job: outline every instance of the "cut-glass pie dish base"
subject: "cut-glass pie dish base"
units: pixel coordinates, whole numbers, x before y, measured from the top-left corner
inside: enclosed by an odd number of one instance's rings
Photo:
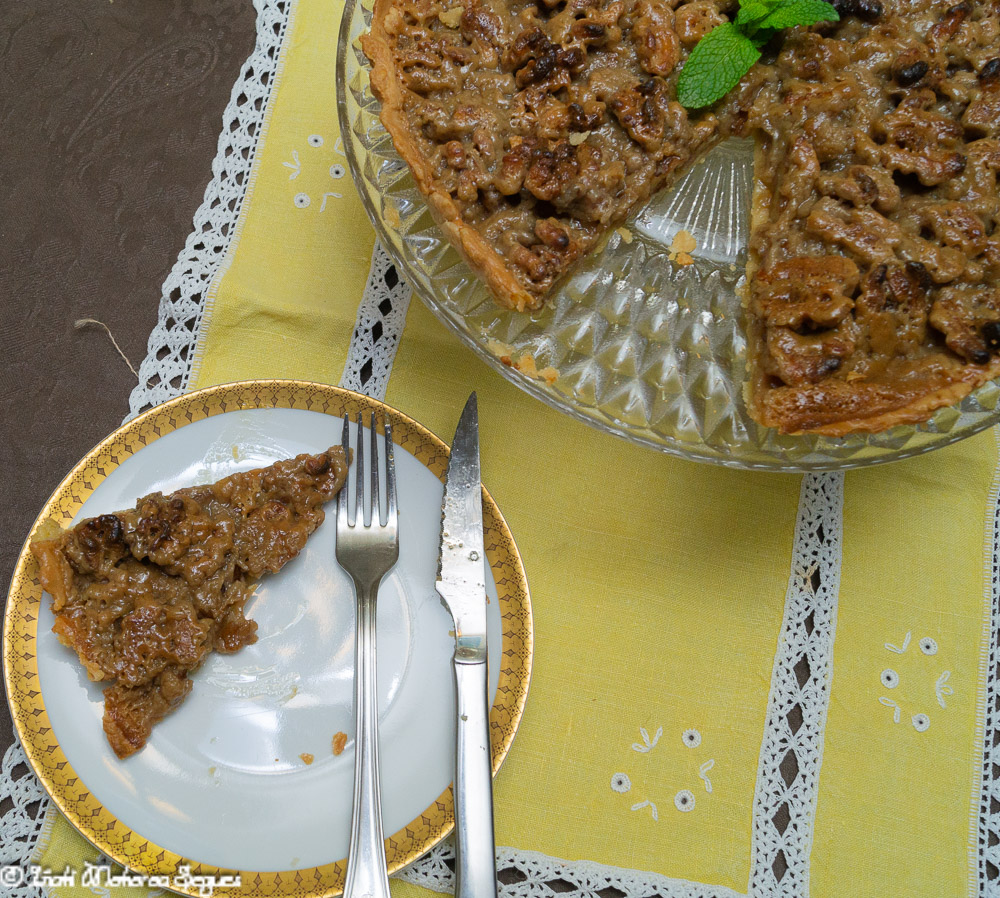
[[[1000,420],[1000,385],[989,381],[955,406],[939,410],[924,424],[838,438],[813,435],[782,435],[751,420],[743,400],[747,349],[740,289],[744,283],[753,158],[749,140],[728,140],[697,161],[672,189],[659,195],[580,264],[539,313],[527,314],[501,309],[441,233],[379,118],[379,103],[370,90],[369,67],[358,40],[370,23],[372,0],[348,0],[341,25],[337,64],[338,113],[345,151],[357,189],[381,241],[419,297],[459,338],[505,378],[549,405],[609,433],[674,455],[733,467],[785,471],[835,470],[880,463],[920,454],[970,436]],[[682,231],[694,238],[691,262],[678,250],[687,250]]]

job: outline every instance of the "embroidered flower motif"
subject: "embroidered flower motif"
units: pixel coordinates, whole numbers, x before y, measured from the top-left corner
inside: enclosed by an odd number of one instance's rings
[[[898,724],[903,714],[912,712],[912,704],[927,706],[927,695],[904,696],[900,695],[900,702],[880,695],[877,701],[893,710],[893,722]],[[940,673],[934,684],[934,692],[938,705],[944,709],[948,708],[946,698],[954,693],[954,689],[948,683],[951,673],[948,669]],[[881,684],[887,689],[894,690],[901,684],[901,676],[893,668],[885,668],[880,675]],[[928,657],[937,655],[939,648],[937,641],[932,636],[923,636],[917,643],[921,654]],[[926,713],[913,713],[910,719],[916,732],[925,732],[930,727],[930,719]],[[898,654],[905,653],[911,640],[912,631],[907,631],[900,647],[890,643],[884,643],[885,649]],[[899,664],[907,664],[921,666],[928,664],[913,655],[914,660],[909,662],[900,660]],[[911,683],[908,673],[904,670],[908,685]]]
[[[695,796],[691,791],[686,789],[678,792],[675,797],[674,802],[677,809],[682,812],[688,812],[694,809],[695,803]]]
[[[699,776],[703,781],[705,786],[706,792],[711,793],[712,791],[712,784],[707,774],[709,770],[713,768],[715,763],[714,759],[710,759],[699,767]]]
[[[334,192],[328,192],[323,194],[323,197],[320,209],[321,212],[325,210],[327,204],[328,198],[336,198],[338,199],[343,198],[342,194]]]
[[[283,162],[283,166],[284,166],[292,170],[292,172],[289,176],[289,180],[294,180],[301,172],[301,165],[297,151],[293,150],[292,154],[293,162]]]
[[[627,793],[631,788],[631,782],[628,776],[623,773],[615,773],[611,780],[611,786],[612,790],[618,793]]]
[[[669,747],[657,749],[656,756],[667,754],[662,767],[669,779],[664,784],[664,788],[675,789],[680,784],[693,782],[695,774],[703,782],[706,794],[713,793],[713,785],[708,775],[715,765],[714,757],[702,761],[703,753],[694,751],[703,743],[702,734],[696,729],[690,728],[681,732],[681,740],[685,747],[692,749],[692,753],[684,752],[678,757],[679,747],[671,742]],[[661,739],[663,727],[659,726],[652,735],[645,727],[639,727],[641,741],[632,743],[633,751],[651,757]],[[683,788],[674,795],[674,802],[678,810],[687,813],[695,807],[695,794],[690,788]],[[616,772],[611,778],[610,786],[613,792],[622,793],[632,792],[634,798],[639,799],[640,795],[635,795],[629,776],[623,772]],[[654,821],[658,821],[657,805],[650,798],[643,798],[630,806],[631,811],[639,811],[648,807]],[[680,773],[684,779],[670,781]]]
[[[342,164],[335,164],[329,168],[329,172],[330,176],[336,179],[340,179],[344,177],[346,173],[346,170]]]
[[[640,810],[645,807],[650,807],[652,818],[654,821],[658,821],[658,811],[656,806],[652,801],[646,800],[631,806],[631,810],[634,811]]]
[[[898,704],[894,701],[886,697],[879,697],[879,702],[885,706],[893,708],[893,719],[894,723],[899,723],[900,721],[901,710]]]
[[[935,686],[935,691],[938,703],[942,708],[946,708],[945,697],[954,694],[954,690],[947,682],[950,676],[950,671],[946,670],[940,676],[937,680]]]
[[[640,727],[640,733],[643,743],[632,743],[633,750],[642,753],[647,753],[655,747],[663,731],[662,727],[658,727],[651,741],[648,732],[644,727]]]
[[[311,202],[310,197],[305,193],[299,193],[294,198],[294,203],[296,207],[301,209],[309,206]]]
[[[323,146],[324,141],[322,136],[317,134],[313,134],[308,137],[307,141],[310,146],[316,148]]]
[[[911,641],[911,631],[908,631],[905,635],[902,645],[899,647],[890,643],[885,643],[884,646],[889,651],[899,654],[905,653]]]

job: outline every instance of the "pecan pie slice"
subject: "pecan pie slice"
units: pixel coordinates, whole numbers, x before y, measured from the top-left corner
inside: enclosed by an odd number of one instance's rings
[[[244,607],[261,576],[277,571],[300,552],[309,536],[325,518],[322,504],[333,498],[344,484],[348,465],[342,448],[336,447],[316,456],[302,455],[264,468],[229,476],[214,484],[181,489],[167,496],[155,492],[139,500],[134,509],[88,519],[57,537],[30,545],[39,562],[42,587],[52,596],[57,638],[76,651],[91,680],[105,681],[104,733],[120,759],[143,748],[154,725],[183,701],[193,687],[188,674],[199,666],[212,649],[228,654],[256,641],[256,623],[244,617]]]
[[[376,0],[370,33],[361,39],[372,64],[371,85],[382,104],[381,117],[445,234],[503,305],[522,310],[538,308],[553,285],[612,229],[681,171],[692,159],[732,130],[741,93],[711,111],[689,112],[676,101],[677,67],[704,34],[725,20],[723,0],[469,0]]]
[[[811,431],[839,435],[925,420],[938,408],[956,402],[980,384],[1000,374],[1000,212],[1000,8],[995,3],[943,0],[848,0],[839,25],[790,33],[773,63],[762,68],[763,85],[748,115],[748,127],[760,138],[751,239],[750,319],[752,359],[749,405],[757,420],[787,432]]]

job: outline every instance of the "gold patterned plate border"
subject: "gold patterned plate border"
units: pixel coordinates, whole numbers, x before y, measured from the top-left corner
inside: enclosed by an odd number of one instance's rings
[[[37,564],[28,547],[31,541],[69,523],[101,482],[125,460],[160,437],[202,419],[234,411],[269,408],[300,409],[338,417],[376,411],[392,422],[394,443],[412,454],[443,482],[449,453],[448,446],[418,422],[377,400],[338,387],[299,381],[268,380],[225,384],[181,396],[143,414],[118,429],[87,454],[62,481],[42,509],[19,556],[8,596],[3,632],[3,670],[9,705],[16,730],[32,767],[61,812],[95,847],[135,872],[172,876],[186,863],[195,875],[241,874],[241,886],[216,888],[214,894],[263,898],[324,898],[342,893],[347,859],[322,866],[283,872],[234,871],[194,862],[151,842],[114,817],[78,777],[55,738],[41,693],[36,654],[37,624],[42,594]],[[499,597],[502,628],[501,668],[490,724],[494,776],[508,753],[524,709],[529,684],[533,643],[532,618],[526,578],[516,545],[496,502],[484,487],[483,500],[485,546]],[[421,814],[385,841],[389,873],[408,865],[443,839],[454,827],[453,794],[450,786]],[[176,889],[197,897],[197,887]]]

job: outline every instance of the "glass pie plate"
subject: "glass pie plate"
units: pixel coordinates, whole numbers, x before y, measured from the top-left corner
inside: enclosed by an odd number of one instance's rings
[[[998,382],[988,382],[953,407],[943,408],[924,424],[838,438],[810,435],[783,435],[752,421],[743,400],[747,350],[740,290],[744,283],[753,155],[750,140],[727,140],[694,164],[673,188],[658,195],[581,264],[538,313],[527,314],[501,309],[443,236],[379,118],[379,103],[370,90],[369,67],[358,39],[368,28],[373,0],[347,0],[340,30],[336,71],[340,128],[352,176],[381,242],[417,295],[460,339],[506,379],[556,409],[604,431],[674,455],[733,467],[782,471],[814,471],[853,468],[921,454],[972,435],[1000,420]]]

